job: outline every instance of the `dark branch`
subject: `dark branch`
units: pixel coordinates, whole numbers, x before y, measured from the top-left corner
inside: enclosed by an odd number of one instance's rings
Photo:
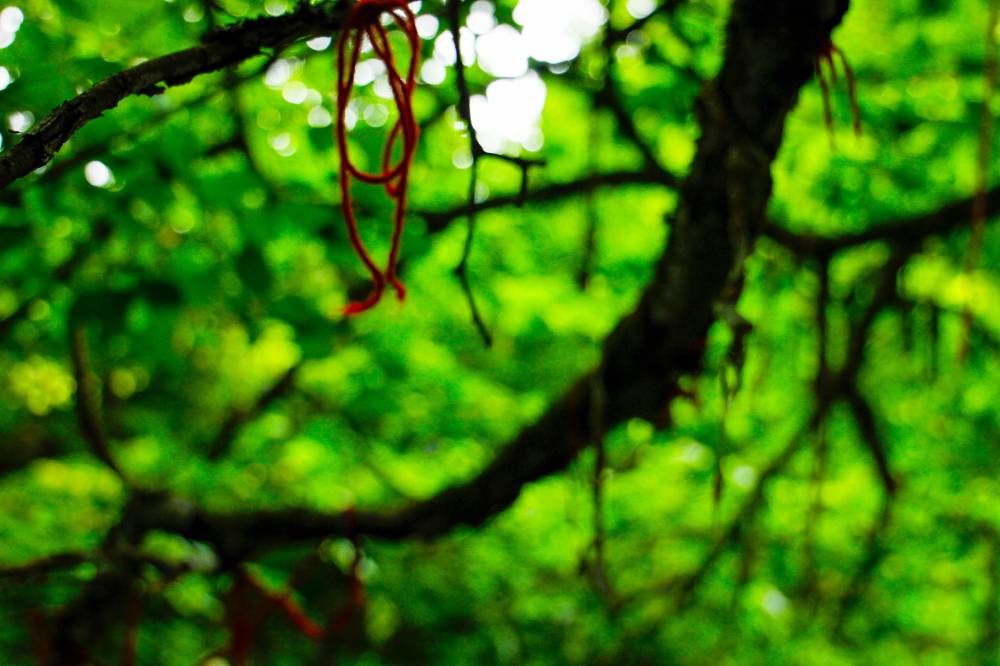
[[[874,411],[870,404],[856,387],[851,387],[845,391],[845,397],[854,417],[863,441],[874,461],[880,481],[889,497],[895,495],[897,488],[897,483],[892,474],[889,464],[887,446],[878,429]]]
[[[664,168],[650,145],[641,135],[631,115],[626,109],[614,78],[613,72],[609,71],[606,76],[603,88],[598,93],[595,99],[597,106],[610,110],[620,131],[639,152],[645,168],[656,173],[659,178],[660,182],[671,182],[675,177]]]
[[[517,205],[523,205],[528,186],[529,172],[532,167],[544,165],[544,160],[529,159],[487,152],[482,146],[473,123],[471,108],[471,98],[460,47],[460,11],[461,0],[448,0],[447,12],[456,58],[455,67],[456,85],[459,95],[458,109],[468,131],[472,163],[470,173],[470,181],[466,212],[467,222],[467,234],[461,258],[455,270],[455,274],[459,279],[469,307],[474,324],[487,348],[492,347],[492,337],[477,305],[468,273],[468,265],[474,241],[476,225],[476,211],[475,202],[478,185],[478,162],[485,157],[494,157],[515,165],[521,170],[522,183]]]
[[[0,157],[0,190],[48,163],[59,149],[83,126],[116,106],[127,97],[148,93],[167,87],[185,84],[199,75],[224,69],[260,54],[264,49],[281,48],[298,40],[337,32],[349,4],[345,2],[325,2],[315,6],[303,1],[294,12],[282,16],[253,19],[209,33],[200,45],[147,61],[109,77],[85,92],[59,106],[41,121],[37,127]]]
[[[583,242],[583,250],[580,264],[577,275],[577,284],[581,291],[586,290],[591,278],[597,253],[598,231],[600,221],[596,203],[596,196],[594,190],[589,190],[585,196],[585,219],[586,225]],[[596,172],[596,155],[600,141],[599,125],[596,110],[592,110],[590,116],[590,145],[588,153],[588,171],[592,174]]]
[[[884,536],[891,524],[893,512],[892,496],[886,495],[876,520],[867,534],[864,555],[852,578],[839,602],[834,621],[833,635],[842,641],[846,640],[845,623],[852,612],[862,600],[869,583],[886,553],[885,540]]]
[[[462,59],[460,44],[460,10],[461,0],[448,0],[446,10],[456,56],[455,68],[456,80],[456,87],[459,97],[458,108],[459,114],[465,125],[469,135],[471,157],[474,163],[485,157],[495,158],[517,166],[526,175],[529,169],[536,166],[543,166],[546,162],[541,159],[522,158],[503,154],[495,153],[485,150],[480,142],[472,121],[471,106],[471,95],[466,76],[465,65]]]
[[[793,436],[785,446],[762,472],[751,494],[745,501],[736,515],[722,534],[714,543],[697,568],[689,575],[678,581],[670,581],[668,588],[678,590],[677,604],[681,608],[686,607],[699,584],[703,581],[715,563],[730,544],[738,543],[742,532],[762,505],[765,497],[764,493],[770,481],[786,467],[799,451],[807,433],[813,428],[818,419],[812,418],[809,423]]]
[[[65,453],[66,449],[60,442],[46,433],[34,433],[30,432],[24,434],[5,437],[6,445],[0,458],[0,478],[24,469],[36,461],[45,458],[53,458]]]
[[[660,16],[671,16],[684,2],[684,0],[665,0],[651,12],[645,16],[634,21],[630,24],[620,29],[609,29],[606,33],[605,40],[605,44],[609,45],[613,45],[626,39],[631,32],[642,29],[648,22]]]
[[[294,385],[295,379],[302,363],[297,363],[284,372],[272,386],[262,394],[249,409],[241,410],[235,410],[225,421],[209,447],[207,457],[212,460],[216,460],[222,457],[228,452],[242,427],[261,414],[275,401],[288,394]]]
[[[425,219],[429,233],[443,232],[455,219],[468,214],[471,208],[476,214],[505,207],[519,205],[523,202],[542,203],[551,202],[577,195],[585,194],[602,187],[629,185],[664,185],[676,188],[679,184],[675,178],[666,183],[656,172],[644,170],[638,171],[628,170],[589,175],[577,180],[559,183],[552,183],[529,191],[525,194],[518,193],[499,196],[477,203],[471,206],[467,203],[450,208],[437,211],[414,211]]]
[[[732,275],[741,271],[742,247],[755,241],[771,190],[770,165],[780,145],[785,118],[797,100],[799,89],[811,76],[813,59],[847,9],[847,1],[814,4],[791,0],[773,0],[764,12],[753,0],[736,0],[729,23],[726,59],[717,80],[701,94],[699,107],[702,130],[694,163],[680,193],[669,244],[635,312],[624,319],[606,341],[601,365],[570,388],[537,422],[526,427],[477,477],[401,510],[382,514],[355,512],[331,513],[302,509],[226,514],[212,513],[166,493],[136,495],[127,509],[121,528],[132,540],[155,528],[213,544],[224,558],[239,558],[264,548],[333,536],[369,536],[392,539],[437,537],[461,525],[479,525],[512,504],[525,484],[565,469],[585,446],[603,433],[591,432],[594,382],[606,398],[599,420],[607,430],[632,417],[660,422],[681,377],[700,368],[708,330],[715,318],[716,304],[733,283]]]
[[[83,553],[62,553],[52,555],[20,565],[4,567],[0,567],[0,580],[11,580],[21,582],[35,578],[49,575],[57,571],[71,569],[79,565],[90,561],[91,557]]]
[[[898,299],[897,280],[898,273],[919,247],[911,244],[906,247],[895,247],[887,263],[880,268],[878,280],[875,287],[875,292],[860,318],[853,323],[849,332],[846,356],[841,374],[845,386],[854,386],[864,361],[866,345],[868,340],[868,334],[878,315],[887,307],[895,303]]]
[[[79,430],[91,453],[121,478],[122,472],[112,455],[109,441],[103,423],[99,390],[93,379],[90,363],[86,328],[77,325],[72,328],[70,344],[76,390],[76,411]]]
[[[800,256],[818,257],[871,242],[908,243],[918,243],[928,237],[949,233],[967,227],[974,204],[974,198],[970,197],[952,203],[934,211],[873,225],[862,231],[835,236],[823,236],[812,234],[799,234],[775,223],[768,224],[763,233]],[[987,215],[992,217],[1000,213],[1000,187],[994,187],[986,196]]]

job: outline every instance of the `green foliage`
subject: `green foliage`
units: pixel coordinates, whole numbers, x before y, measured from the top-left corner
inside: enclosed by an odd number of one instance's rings
[[[471,478],[600,357],[601,341],[634,306],[663,247],[677,193],[660,185],[619,185],[480,214],[468,277],[496,344],[485,351],[454,270],[463,252],[464,217],[433,230],[433,214],[466,204],[468,135],[456,128],[454,68],[439,85],[421,85],[415,104],[424,129],[414,169],[402,262],[409,298],[346,321],[340,309],[368,287],[342,225],[330,117],[334,51],[295,43],[275,57],[289,69],[283,82],[267,84],[263,56],[151,98],[132,98],[77,133],[46,169],[0,194],[0,565],[15,567],[58,553],[95,553],[120,517],[129,489],[89,453],[74,413],[76,385],[68,340],[76,327],[85,327],[113,454],[135,486],[170,490],[207,508],[228,511],[295,506],[327,510],[389,510]],[[570,469],[526,486],[515,504],[480,528],[462,528],[432,543],[365,540],[360,570],[368,598],[360,644],[343,663],[370,664],[919,664],[996,663],[1000,540],[998,364],[1000,238],[988,229],[981,270],[962,273],[967,233],[932,238],[899,275],[899,297],[874,319],[858,385],[873,407],[900,490],[888,500],[851,410],[838,404],[818,434],[808,431],[788,463],[769,475],[768,468],[811,417],[815,400],[817,267],[765,237],[750,258],[739,313],[752,323],[741,389],[724,412],[719,379],[732,335],[721,323],[711,331],[704,370],[672,404],[670,428],[629,420],[605,438],[603,568],[599,571],[594,547],[593,452],[588,450]],[[856,0],[835,39],[856,69],[864,133],[853,137],[845,88],[834,86],[836,150],[830,148],[818,85],[809,84],[787,125],[770,209],[773,220],[796,232],[831,235],[863,230],[969,196],[974,184],[986,9],[976,1]],[[664,168],[683,177],[697,146],[693,98],[721,64],[727,3],[690,0],[671,17],[655,17],[608,55],[597,35],[566,68],[534,63],[547,85],[541,147],[519,154],[548,161],[530,172],[532,191],[600,172],[642,169],[642,154],[594,98],[610,71],[625,111]],[[0,147],[16,144],[12,114],[38,119],[78,91],[140,60],[194,45],[212,24],[292,10],[285,1],[13,0],[26,17],[0,61],[14,81],[0,91]],[[149,595],[138,633],[139,664],[222,664],[228,579],[206,545],[155,532],[142,545],[147,557],[186,568],[179,577],[145,564],[143,588]],[[102,570],[85,564],[38,577],[0,577],[0,664],[31,664],[31,613],[55,614]],[[830,265],[830,361],[835,368],[847,357],[850,331],[871,299],[889,248],[877,243],[840,252]],[[319,547],[320,566],[295,592],[308,613],[321,619],[345,603],[354,545],[332,540]],[[260,634],[256,659],[274,665],[310,663],[305,639],[278,616]],[[379,258],[387,251],[390,208],[382,190],[354,188],[365,240]],[[273,552],[252,565],[273,589],[281,589],[312,550],[297,546]],[[520,172],[508,163],[485,157],[480,166],[482,200],[519,192]],[[387,128],[362,117],[351,134],[352,154],[375,159]],[[234,413],[243,420],[217,460],[207,454]],[[596,220],[596,248],[581,290],[588,220]],[[970,357],[958,359],[966,308],[974,318]],[[259,399],[294,367],[292,386],[263,407]],[[618,30],[636,20],[614,0],[609,24]],[[686,595],[678,591],[720,543],[722,547]],[[471,92],[482,93],[492,77],[471,65]],[[102,650],[117,655],[124,615]],[[369,109],[382,102],[370,84],[357,93]],[[286,102],[292,83],[309,91],[305,103]],[[509,24],[516,1],[502,0],[495,15]],[[425,0],[421,11],[443,17],[442,2]],[[110,169],[107,180],[86,173],[96,162]]]

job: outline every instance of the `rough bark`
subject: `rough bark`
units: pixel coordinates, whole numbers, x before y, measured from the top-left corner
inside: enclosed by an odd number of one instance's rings
[[[265,49],[279,49],[295,41],[311,37],[337,33],[350,3],[344,2],[328,2],[313,6],[304,2],[291,14],[249,20],[211,33],[197,46],[147,61],[108,77],[83,93],[56,108],[0,158],[0,190],[48,163],[56,153],[81,127],[117,106],[125,98],[136,95],[153,95],[161,93],[164,88],[183,84],[202,74],[222,70],[259,54]]]

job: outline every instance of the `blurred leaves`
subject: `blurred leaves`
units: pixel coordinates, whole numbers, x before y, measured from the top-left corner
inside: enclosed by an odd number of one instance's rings
[[[224,511],[287,507],[374,511],[395,508],[467,479],[600,357],[601,341],[632,309],[667,239],[677,193],[660,185],[612,187],[482,213],[468,272],[497,344],[483,351],[453,273],[465,238],[459,224],[432,232],[415,212],[407,222],[402,261],[409,299],[345,320],[342,306],[368,285],[342,226],[330,123],[333,46],[296,44],[152,98],[131,99],[80,131],[45,171],[13,186],[0,203],[0,567],[103,546],[130,489],[85,453],[71,410],[75,394],[66,341],[72,322],[94,328],[92,355],[113,447],[128,478],[141,488],[164,488]],[[362,542],[367,615],[349,664],[997,663],[995,543],[999,526],[1000,236],[988,228],[981,267],[962,274],[966,233],[928,240],[900,272],[896,299],[879,310],[866,341],[859,388],[870,398],[901,489],[883,525],[880,482],[849,410],[835,407],[827,419],[828,458],[821,469],[813,433],[768,477],[767,472],[811,413],[815,403],[817,266],[764,239],[749,261],[738,313],[751,322],[741,388],[724,412],[719,379],[730,338],[717,326],[707,343],[705,368],[672,400],[669,430],[636,419],[608,434],[605,476],[606,569],[622,602],[608,605],[591,580],[593,456],[526,488],[513,507],[486,525],[427,543]],[[856,1],[836,38],[857,72],[864,133],[850,136],[847,99],[833,95],[838,150],[830,152],[817,85],[805,87],[774,169],[771,218],[797,232],[833,235],[867,228],[968,196],[974,177],[985,2]],[[640,138],[663,167],[683,177],[699,139],[692,99],[720,64],[727,2],[693,0],[631,32],[608,54],[597,36],[571,64],[532,63],[547,85],[539,151],[547,166],[532,173],[531,188],[642,165],[643,154],[594,98],[610,71]],[[145,3],[21,0],[25,20],[0,60],[12,79],[0,92],[1,146],[16,142],[11,116],[37,119],[77,91],[139,60],[193,45],[209,26],[291,9],[293,3],[256,0]],[[140,549],[147,604],[139,634],[139,663],[189,664],[224,646],[226,579],[205,545],[156,534]],[[457,122],[453,71],[439,84],[421,84],[416,106],[423,131],[409,196],[415,211],[447,211],[465,202],[467,136]],[[344,541],[282,550],[257,565],[275,589],[300,575],[298,597],[315,618],[343,604],[355,545]],[[89,566],[0,585],[0,663],[27,663],[30,612],[67,605],[98,568]],[[842,251],[831,262],[829,357],[838,366],[892,248],[878,243]],[[375,162],[386,135],[374,107],[390,106],[375,81],[360,88],[351,154]],[[354,187],[364,240],[378,258],[388,250],[389,206],[380,188]],[[278,621],[262,637],[263,664],[303,664],[302,637]],[[481,163],[482,199],[518,193],[518,170],[494,159]],[[590,214],[598,221],[590,279],[582,291],[577,282]],[[242,418],[224,457],[208,461],[208,447],[234,413]],[[614,1],[609,9],[614,30],[630,26],[645,3]],[[965,365],[957,361],[963,310],[974,317],[973,349]],[[676,591],[710,559],[687,606],[678,611]],[[106,164],[114,179],[101,188],[87,183],[86,164]],[[517,2],[475,3],[509,24]],[[471,63],[470,92],[486,94],[491,77]],[[261,400],[288,371],[302,368],[274,400]],[[424,0],[420,13],[442,15],[442,2]],[[725,481],[717,507],[712,496],[716,469]],[[424,46],[429,60],[442,23]]]

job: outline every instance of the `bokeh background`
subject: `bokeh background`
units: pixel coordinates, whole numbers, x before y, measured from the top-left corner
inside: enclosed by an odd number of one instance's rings
[[[479,161],[477,228],[466,275],[493,345],[486,349],[455,269],[463,255],[471,154],[455,81],[456,54],[443,1],[413,2],[424,50],[415,107],[423,132],[413,171],[401,266],[410,297],[345,320],[342,306],[367,292],[366,275],[342,227],[334,139],[335,40],[315,37],[151,97],[134,97],[79,132],[48,166],[0,194],[0,663],[37,664],[61,617],[108,567],[107,543],[133,487],[167,490],[214,511],[300,506],[327,511],[392,509],[468,479],[600,358],[601,341],[634,306],[669,235],[669,217],[699,137],[693,99],[722,63],[728,2],[712,0],[481,0],[463,5],[459,51],[468,76],[473,124],[486,151],[535,159],[522,207],[520,166],[489,156]],[[1000,278],[996,273],[1000,239],[988,224],[972,268],[966,218],[923,237],[903,258],[877,235],[821,257],[769,233],[751,255],[738,312],[753,328],[745,338],[723,322],[711,329],[703,372],[686,379],[665,423],[627,422],[563,471],[526,486],[515,504],[479,528],[460,528],[435,541],[332,540],[274,550],[246,564],[257,584],[320,618],[344,604],[357,577],[366,591],[363,611],[337,648],[344,664],[997,664],[1000,603],[1000,412]],[[989,8],[983,0],[856,0],[833,38],[854,69],[862,132],[855,136],[844,71],[830,87],[831,129],[818,82],[808,84],[787,124],[769,212],[775,226],[805,237],[863,233],[968,199],[976,189]],[[0,6],[0,155],[61,102],[124,67],[195,44],[207,31],[246,18],[294,11],[286,0],[14,0]],[[232,664],[231,566],[202,543],[154,531],[131,556],[140,581],[133,602],[92,646],[94,660],[112,664],[136,639],[139,664]],[[367,54],[347,117],[355,159],[373,164],[396,115],[384,70]],[[310,664],[317,649],[281,610],[273,610],[255,633],[250,664]],[[839,399],[819,425],[813,422],[822,327],[831,368],[847,362],[860,343],[854,401]],[[354,188],[364,237],[379,258],[387,253],[391,203],[378,188]],[[84,392],[99,409],[111,452],[127,483],[95,455],[76,410]]]

